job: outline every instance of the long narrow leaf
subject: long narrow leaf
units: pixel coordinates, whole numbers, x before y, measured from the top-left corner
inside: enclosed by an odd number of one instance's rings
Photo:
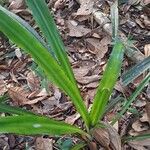
[[[54,58],[54,55],[51,49],[49,48],[51,47],[48,47],[44,40],[40,37],[38,33],[26,22],[21,18],[14,14],[4,9],[5,13],[7,13],[7,15],[8,15],[15,20],[16,20],[25,28],[32,34],[33,34],[33,36],[37,38],[37,39],[43,46],[49,50],[49,51],[53,56]]]
[[[122,78],[122,82],[124,86],[126,86],[130,83],[137,77],[143,73],[147,70],[150,69],[150,56],[148,56],[148,57],[138,63],[128,71],[127,72],[123,74],[121,78]]]
[[[0,117],[0,133],[12,133],[28,135],[35,135],[39,134],[48,135],[55,135],[68,134],[77,133],[85,135],[87,135],[85,132],[80,129],[76,127],[59,121],[55,121],[51,119],[44,117],[34,116],[28,115],[25,115],[21,116],[14,116],[4,117]]]
[[[124,106],[121,110],[121,112],[117,114],[115,118],[113,120],[111,124],[115,124],[116,121],[120,119],[125,112],[129,109],[129,107],[131,104],[142,90],[145,86],[148,82],[149,84],[150,78],[150,74],[148,74],[143,80],[132,95],[131,95]]]
[[[26,0],[29,7],[32,11],[34,17],[36,21],[46,38],[49,45],[52,49],[64,71],[70,80],[75,84],[76,84],[76,80],[74,78],[73,72],[70,65],[69,60],[65,51],[65,48],[63,43],[61,39],[58,31],[56,27],[56,25],[52,16],[48,8],[48,7],[44,1],[45,0]]]
[[[35,115],[35,114],[31,112],[17,107],[11,106],[4,104],[0,104],[0,112],[8,113],[12,114],[23,115]]]
[[[15,43],[21,48],[31,54],[34,59],[38,64],[44,71],[50,80],[67,94],[68,94],[76,107],[77,110],[81,115],[88,129],[89,123],[89,119],[87,110],[79,92],[76,87],[66,76],[64,72],[58,64],[43,45],[38,41],[36,37],[32,34],[15,19],[11,17],[9,11],[0,6],[0,31],[1,31],[7,36]]]
[[[118,40],[114,46],[113,50],[109,59],[104,73],[101,81],[97,90],[97,92],[94,98],[94,100],[92,108],[90,113],[91,125],[93,126],[97,124],[99,120],[103,115],[104,111],[105,113],[106,105],[112,92],[113,88],[114,87],[120,72],[123,58],[124,52],[124,45],[119,41]]]
[[[119,25],[118,20],[119,20],[118,17],[119,16],[118,13],[118,0],[115,0],[115,1],[111,7],[111,15],[112,29],[112,34],[113,40],[117,39],[118,35],[118,23]]]

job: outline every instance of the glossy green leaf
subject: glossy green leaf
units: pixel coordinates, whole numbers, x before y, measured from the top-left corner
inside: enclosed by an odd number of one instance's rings
[[[10,16],[10,12],[8,11],[4,8],[0,6],[0,31],[1,31],[16,44],[21,48],[27,52],[31,54],[35,61],[44,71],[49,79],[62,90],[67,94],[68,94],[76,107],[77,110],[81,115],[88,129],[89,124],[89,120],[88,113],[82,98],[80,94],[75,85],[71,82],[62,69],[50,54],[44,46],[40,43],[36,37],[32,34],[13,17]]]
[[[130,83],[137,77],[143,73],[147,70],[150,69],[150,56],[148,56],[148,57],[138,63],[128,71],[123,74],[121,78],[122,78],[122,82],[124,86],[126,86]]]
[[[117,120],[119,120],[123,115],[129,108],[131,104],[136,98],[143,89],[147,83],[148,84],[150,81],[150,74],[148,74],[143,80],[140,84],[135,91],[129,98],[126,102],[121,110],[116,116],[113,120],[111,124],[115,124]]]
[[[61,39],[55,23],[53,18],[51,14],[47,5],[44,0],[26,0],[27,4],[32,11],[34,17],[36,21],[43,33],[46,38],[49,45],[52,49],[64,71],[70,80],[76,85],[76,81],[74,78],[73,72],[70,65],[69,60],[67,56],[63,42]]]
[[[13,114],[22,115],[35,115],[35,114],[31,112],[24,109],[22,109],[17,107],[11,106],[4,104],[1,103],[0,106],[0,112]]]
[[[59,121],[55,121],[46,117],[33,116],[29,115],[25,115],[21,116],[14,116],[4,117],[0,117],[0,133],[12,133],[28,135],[35,135],[39,134],[48,135],[56,135],[69,134],[76,133],[86,135],[86,133],[80,129],[76,127]]]
[[[90,113],[91,125],[94,126],[98,123],[99,120],[103,115],[105,111],[107,103],[117,80],[121,70],[122,61],[123,61],[124,50],[124,46],[121,41],[117,41],[113,48],[111,55],[108,61],[107,65],[100,83],[98,88],[97,91],[96,96],[95,94],[93,105]]]

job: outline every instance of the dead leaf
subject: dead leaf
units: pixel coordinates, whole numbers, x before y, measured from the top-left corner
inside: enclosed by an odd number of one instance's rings
[[[53,140],[51,139],[40,137],[38,137],[35,142],[36,150],[53,150]]]
[[[150,56],[150,44],[148,44],[144,46],[144,52],[146,57]]]
[[[100,77],[99,75],[94,75],[90,76],[86,76],[84,77],[80,76],[76,76],[76,78],[77,82],[81,84],[86,84],[84,85],[94,82],[99,81]]]
[[[69,29],[69,31],[68,35],[72,37],[80,37],[84,36],[90,32],[91,32],[91,29],[87,28],[83,25],[76,25],[76,26],[71,22],[73,21],[68,21],[67,25]]]
[[[73,125],[74,124],[76,120],[80,118],[80,114],[78,113],[76,113],[70,116],[65,119],[65,122],[70,124]]]
[[[62,9],[65,5],[66,0],[56,0],[55,5],[54,3],[54,7],[57,11],[57,9]]]
[[[7,92],[6,84],[4,80],[0,79],[0,96],[4,95],[5,92]]]
[[[91,14],[93,10],[94,2],[94,0],[93,1],[89,0],[78,0],[80,4],[81,4],[79,9],[78,10],[76,14],[76,16],[86,16]]]
[[[127,143],[136,150],[146,150],[150,149],[150,139],[145,139],[143,140],[131,141]]]
[[[149,125],[150,123],[150,103],[149,101],[146,105],[145,110],[146,108],[146,112],[149,120]]]
[[[25,1],[23,0],[12,0],[9,6],[9,9],[12,10],[22,9],[25,8]]]
[[[139,120],[135,121],[132,125],[132,128],[137,132],[139,132],[144,131],[149,129],[149,127],[145,124],[141,122]]]
[[[27,98],[28,94],[28,93],[29,92],[25,91],[26,90],[21,87],[11,87],[8,89],[8,93],[10,97],[13,101],[15,105],[22,105],[26,102],[30,100]]]
[[[88,45],[88,48],[91,52],[92,50],[92,53],[96,54],[96,56],[100,61],[101,59],[101,57],[102,59],[108,50],[108,46],[111,42],[111,41],[110,37],[106,36],[101,40],[94,38],[87,38],[86,41]]]
[[[140,119],[141,122],[149,122],[150,124],[149,119],[147,113],[143,113],[141,118]]]
[[[104,128],[95,128],[92,132],[93,136],[96,140],[98,142],[106,149],[109,150],[121,150],[121,139],[117,132],[115,128],[114,128],[110,125],[106,123],[103,124],[107,126]]]
[[[95,138],[97,142],[101,144],[102,146],[108,150],[109,148],[110,141],[109,134],[107,128],[95,128],[92,132],[93,137]]]
[[[35,74],[33,71],[31,71],[27,74],[26,81],[27,79],[27,83],[29,87],[31,90],[32,91],[36,91],[40,90],[40,83],[39,79]]]

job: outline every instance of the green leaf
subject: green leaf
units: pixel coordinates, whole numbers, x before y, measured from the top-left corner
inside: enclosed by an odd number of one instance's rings
[[[84,143],[78,143],[72,147],[71,150],[80,150],[86,146],[88,144]]]
[[[89,124],[89,119],[88,112],[81,96],[75,85],[71,82],[62,69],[50,54],[44,46],[40,43],[36,37],[32,34],[21,24],[15,18],[10,16],[10,12],[0,6],[0,31],[1,31],[7,36],[16,44],[21,48],[27,52],[31,54],[37,64],[42,68],[49,79],[62,90],[67,94],[69,95],[78,112],[80,113],[85,123],[88,130]]]
[[[7,101],[8,99],[9,98],[7,94],[6,94],[2,96],[0,96],[0,104],[3,103],[5,103],[6,99]]]
[[[113,48],[111,55],[108,61],[107,65],[100,83],[95,96],[94,99],[93,105],[90,113],[91,125],[94,126],[98,123],[99,120],[103,115],[105,111],[107,103],[112,92],[113,88],[114,87],[118,77],[120,73],[122,63],[124,52],[124,46],[121,41],[117,41]]]
[[[125,101],[125,98],[119,96],[115,98],[110,100],[110,101],[106,107],[105,113],[106,113],[113,109],[115,105],[116,107],[117,103],[124,101]]]
[[[35,114],[31,112],[17,107],[11,106],[4,104],[1,103],[0,106],[0,112],[8,113],[12,114],[23,115],[35,115]]]
[[[52,49],[64,71],[68,77],[71,81],[73,83],[76,85],[76,81],[74,77],[73,72],[70,65],[69,60],[67,56],[63,42],[61,39],[55,23],[53,18],[51,14],[47,5],[44,0],[26,0],[27,4],[32,11],[34,17],[36,21],[46,38],[49,45]]]
[[[29,135],[35,135],[39,134],[48,135],[56,135],[69,134],[76,133],[80,134],[85,135],[86,133],[80,129],[76,127],[59,121],[55,121],[51,119],[44,117],[34,116],[28,115],[24,115],[22,116],[0,117],[0,133],[11,133]]]
[[[122,78],[122,82],[124,86],[126,86],[130,83],[137,77],[143,73],[147,70],[150,69],[150,56],[148,56],[148,57],[141,61],[133,67],[128,71],[127,72],[123,74],[121,78]]]
[[[126,102],[122,109],[121,110],[112,121],[111,125],[112,123],[112,125],[116,123],[116,121],[120,119],[123,115],[129,108],[131,104],[136,98],[145,86],[145,85],[149,83],[150,79],[150,74],[148,74],[143,80],[140,84],[135,91],[129,98]]]

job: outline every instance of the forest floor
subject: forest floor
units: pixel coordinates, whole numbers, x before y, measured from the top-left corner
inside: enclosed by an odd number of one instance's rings
[[[111,0],[76,0],[53,0],[49,1],[47,0],[48,7],[53,11],[56,23],[66,47],[68,54],[77,82],[85,101],[87,107],[91,106],[93,98],[109,57],[112,47],[110,31],[104,28],[105,24],[110,23],[110,7],[113,1]],[[57,120],[63,120],[67,123],[81,125],[80,115],[76,112],[70,100],[68,102],[68,97],[57,88],[50,83],[45,76],[41,76],[40,71],[32,59],[8,40],[5,36],[0,36],[0,96],[8,94],[7,104],[27,109],[36,113],[48,116]],[[130,38],[132,42],[132,48],[135,52],[133,54],[127,53],[125,55],[122,67],[122,73],[124,73],[142,60],[150,55],[150,0],[121,0],[119,6],[119,30],[123,36]],[[136,99],[131,108],[114,126],[120,136],[129,135],[133,136],[143,134],[150,133],[150,85],[148,85]],[[70,136],[59,137],[39,136],[20,136],[12,134],[0,134],[0,150],[35,150],[50,150],[54,149],[69,150],[70,146],[78,140],[74,137]],[[9,0],[9,1],[2,3],[2,5],[25,20],[38,31],[39,30],[29,10],[26,6],[23,0]],[[124,87],[121,82],[121,78],[117,82],[111,98],[113,99],[119,96],[126,98],[130,96],[145,76],[145,74],[142,74],[131,83]],[[150,149],[150,139],[146,139],[141,141],[131,141],[122,145],[123,150],[131,149],[142,150]],[[107,113],[103,119],[105,122],[110,122],[115,115],[120,109],[123,103],[119,101],[112,110]],[[99,11],[106,15],[96,18],[94,15],[93,10]],[[2,113],[0,114],[4,116],[8,114]],[[101,146],[101,149],[106,149]],[[102,20],[105,22],[100,22]]]

